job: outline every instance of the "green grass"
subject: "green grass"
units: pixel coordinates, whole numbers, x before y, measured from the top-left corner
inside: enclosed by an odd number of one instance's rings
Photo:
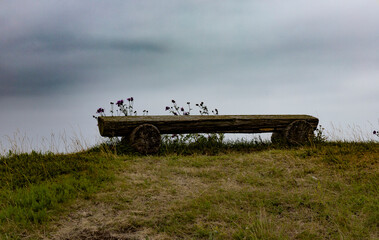
[[[85,152],[65,155],[49,153],[44,154],[35,152],[32,153],[12,154],[0,157],[0,235],[3,238],[23,238],[23,233],[38,227],[50,221],[65,210],[65,205],[76,198],[88,198],[94,193],[100,189],[103,184],[110,181],[114,178],[113,174],[110,170],[115,162],[113,156],[105,153],[93,154]]]
[[[102,145],[80,153],[65,155],[32,153],[28,154],[13,154],[0,158],[0,233],[3,239],[11,238],[114,239],[345,239],[379,239],[379,217],[379,142],[329,142],[303,147],[289,148],[260,141],[247,142],[243,141],[224,143],[203,140],[196,143],[186,144],[172,143],[163,145],[161,151],[155,156],[144,156],[134,153],[128,147],[116,146],[109,151]]]

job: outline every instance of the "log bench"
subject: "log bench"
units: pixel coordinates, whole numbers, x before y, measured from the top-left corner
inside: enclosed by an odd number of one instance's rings
[[[139,152],[145,154],[157,153],[161,144],[161,134],[177,134],[200,133],[260,133],[273,132],[271,139],[274,142],[284,142],[293,145],[303,144],[311,140],[314,130],[317,128],[319,120],[317,118],[307,115],[200,115],[189,115],[185,116],[108,116],[98,117],[98,125],[101,136],[110,137],[122,136],[129,140],[130,145]]]

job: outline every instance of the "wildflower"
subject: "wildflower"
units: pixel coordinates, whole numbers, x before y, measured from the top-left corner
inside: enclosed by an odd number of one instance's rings
[[[189,115],[189,112],[184,112],[184,115]]]
[[[171,102],[175,104],[175,100],[171,100],[173,101]]]
[[[131,96],[130,101],[134,101],[134,98],[132,97]]]
[[[97,111],[97,113],[103,113],[104,111],[104,109],[102,108],[98,108]]]
[[[167,111],[171,108],[169,106],[166,106],[165,110]]]
[[[131,99],[132,98],[127,98],[127,102],[128,100],[130,103]]]
[[[184,108],[182,107],[181,106],[181,111],[184,112]]]
[[[374,129],[373,134],[375,134],[376,136],[377,133]]]
[[[190,102],[187,102],[188,105],[190,105]]]
[[[123,106],[124,101],[123,103],[123,100],[118,100],[120,101],[117,101],[116,105],[120,107],[122,104]]]

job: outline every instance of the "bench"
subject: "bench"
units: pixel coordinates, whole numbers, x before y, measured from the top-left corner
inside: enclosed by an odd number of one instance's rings
[[[101,136],[110,137],[122,136],[129,140],[130,145],[139,152],[145,154],[152,154],[158,151],[161,144],[161,134],[177,134],[200,133],[262,133],[273,132],[271,139],[274,142],[285,142],[292,145],[296,145],[303,144],[310,141],[313,135],[314,130],[317,128],[319,120],[317,118],[307,115],[199,115],[188,115],[186,116],[109,116],[98,117],[98,125]]]

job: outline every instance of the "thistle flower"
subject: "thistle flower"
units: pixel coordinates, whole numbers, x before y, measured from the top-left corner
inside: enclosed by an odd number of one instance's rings
[[[122,104],[123,106],[124,101],[122,100],[118,100],[116,104],[116,105],[120,107]]]
[[[127,98],[127,102],[128,100],[130,103],[131,99],[132,98]]]
[[[171,100],[173,101],[171,102],[175,104],[175,100]]]
[[[182,107],[181,106],[181,111],[184,112],[184,108]]]
[[[169,106],[166,106],[165,110],[167,111],[171,108]]]
[[[97,113],[103,113],[104,111],[104,109],[102,108],[98,108],[97,111]]]
[[[373,134],[377,135],[376,134],[378,133],[379,133],[379,132],[375,131],[374,129]]]

